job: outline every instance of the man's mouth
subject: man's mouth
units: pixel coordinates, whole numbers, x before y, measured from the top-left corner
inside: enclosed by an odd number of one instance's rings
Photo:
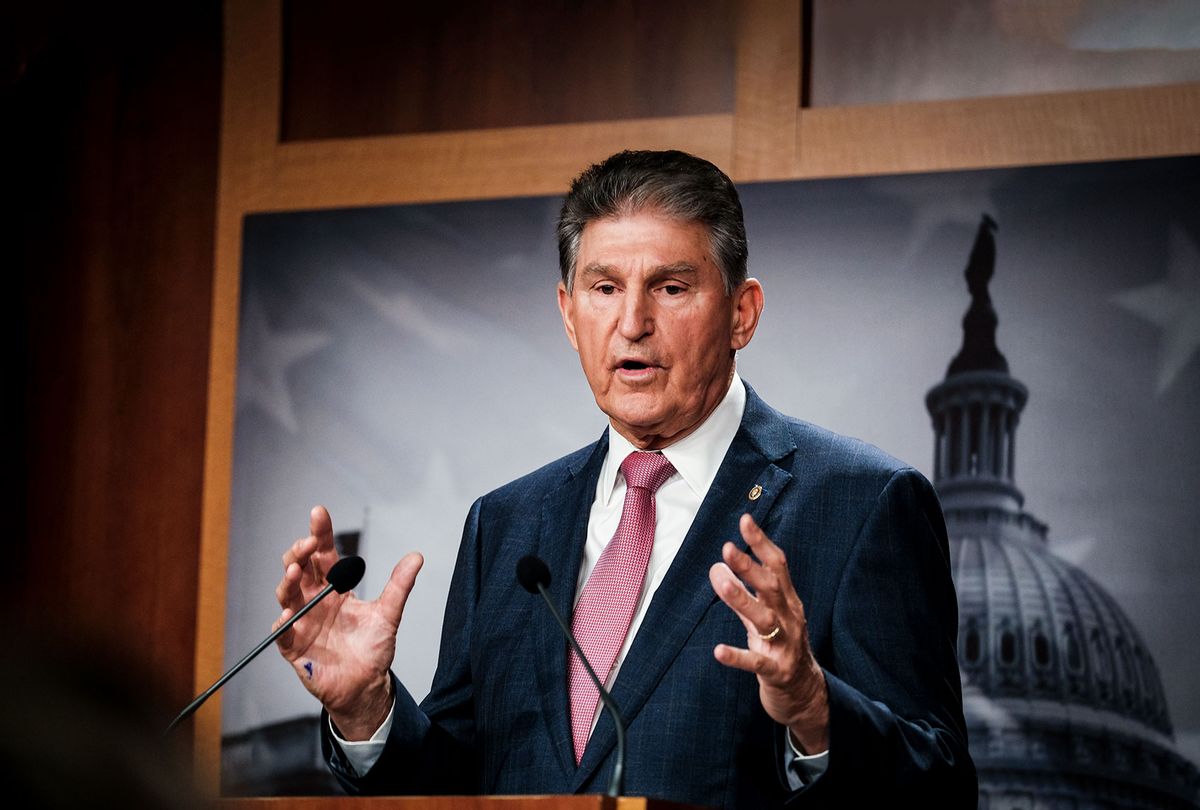
[[[630,359],[621,360],[615,367],[614,373],[620,378],[630,383],[643,383],[655,378],[660,370],[659,366],[655,365],[652,360]]]

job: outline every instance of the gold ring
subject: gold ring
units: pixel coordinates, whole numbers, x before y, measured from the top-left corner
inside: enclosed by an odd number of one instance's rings
[[[774,629],[767,634],[758,634],[760,639],[764,641],[771,641],[780,634],[781,630],[781,626],[777,625]]]

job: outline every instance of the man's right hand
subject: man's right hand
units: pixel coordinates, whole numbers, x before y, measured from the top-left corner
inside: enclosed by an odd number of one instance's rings
[[[395,654],[396,635],[405,603],[424,560],[420,554],[412,551],[398,562],[378,599],[367,603],[351,593],[329,595],[276,641],[283,657],[291,663],[302,683],[323,704],[339,731],[346,740],[367,740],[384,721],[394,701],[389,670]],[[272,628],[280,626],[326,585],[325,575],[338,559],[330,516],[325,508],[317,505],[310,513],[310,535],[295,542],[282,557],[284,573],[275,593],[283,612]]]

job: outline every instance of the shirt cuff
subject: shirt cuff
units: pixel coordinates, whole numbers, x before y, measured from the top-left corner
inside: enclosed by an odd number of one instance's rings
[[[789,787],[793,790],[798,790],[812,783],[827,770],[829,753],[828,749],[822,752],[810,755],[802,753],[793,741],[792,736],[788,729],[784,726],[783,733],[787,742],[787,750],[785,754],[785,771],[788,777]]]
[[[334,725],[331,718],[327,720],[332,738],[341,749],[348,763],[353,770],[355,775],[360,777],[366,775],[382,755],[393,721],[395,697],[389,712],[381,725],[368,740],[358,741],[350,741],[343,739]]]

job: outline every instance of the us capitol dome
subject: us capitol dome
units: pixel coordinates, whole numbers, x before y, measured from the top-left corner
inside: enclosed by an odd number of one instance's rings
[[[1023,509],[1024,497],[1014,481],[1016,427],[1029,391],[1012,375],[994,340],[997,320],[987,288],[995,266],[995,222],[984,214],[965,274],[972,299],[963,321],[964,340],[944,379],[925,396],[935,435],[934,480],[945,514],[959,608],[958,652],[970,749],[980,776],[980,809],[993,810],[1124,808],[1196,808],[1200,784],[1197,768],[1177,752],[1159,671],[1136,628],[1110,594],[1078,568],[1057,557],[1047,547],[1048,526]]]

